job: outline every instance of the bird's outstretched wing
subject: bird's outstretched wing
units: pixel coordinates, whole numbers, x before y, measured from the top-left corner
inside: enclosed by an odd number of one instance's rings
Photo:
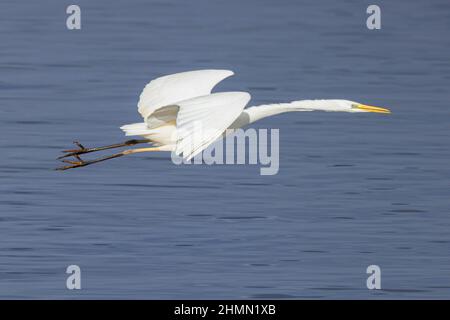
[[[198,70],[172,74],[158,78],[148,83],[143,90],[140,96],[138,104],[138,110],[144,119],[149,129],[157,127],[168,121],[173,120],[176,116],[176,110],[172,109],[155,111],[167,106],[174,105],[181,101],[210,94],[212,89],[222,80],[234,74],[231,70]]]
[[[250,99],[250,94],[245,92],[221,92],[182,101],[178,103],[179,109],[176,121],[177,133],[177,137],[176,154],[181,156],[185,159],[189,160],[203,150],[220,137],[225,130],[237,119]]]

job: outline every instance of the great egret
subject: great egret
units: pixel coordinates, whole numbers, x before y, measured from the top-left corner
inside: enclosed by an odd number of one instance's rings
[[[250,94],[246,92],[232,92],[210,93],[214,86],[224,79],[235,73],[228,70],[197,70],[168,75],[155,79],[147,84],[141,94],[138,104],[138,110],[145,122],[125,125],[121,127],[127,136],[140,136],[146,139],[130,140],[123,143],[94,148],[87,148],[75,141],[79,149],[65,150],[65,154],[58,158],[71,165],[56,168],[62,170],[84,166],[134,153],[160,151],[174,151],[179,155],[188,160],[204,150],[211,144],[222,136],[227,129],[237,129],[269,116],[287,112],[300,111],[330,111],[355,113],[362,112],[391,113],[388,109],[366,105],[352,101],[336,99],[330,100],[301,100],[288,103],[270,104],[255,106],[244,109],[250,99]],[[130,149],[108,156],[88,161],[81,160],[80,155],[102,150],[135,145],[149,142],[153,147]],[[192,139],[198,127],[194,123],[200,124],[200,126],[207,129],[196,142]],[[74,161],[63,159],[71,156],[75,157]]]

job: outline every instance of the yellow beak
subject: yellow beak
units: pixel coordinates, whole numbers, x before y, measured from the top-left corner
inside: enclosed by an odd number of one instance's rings
[[[360,104],[359,104],[355,107],[358,109],[364,110],[369,112],[382,113],[386,113],[388,114],[392,112],[388,109],[383,108],[379,107],[372,106]]]

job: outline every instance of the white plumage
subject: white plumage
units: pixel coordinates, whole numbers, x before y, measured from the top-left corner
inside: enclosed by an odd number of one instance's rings
[[[162,147],[166,150],[173,151],[189,160],[219,138],[223,133],[240,115],[250,99],[250,94],[245,92],[227,92],[211,94],[212,89],[222,80],[232,75],[233,71],[223,70],[202,70],[179,73],[158,78],[146,85],[140,96],[137,109],[144,119],[144,123],[129,124],[121,127],[127,136],[134,135],[142,136],[152,141],[154,145]]]
[[[197,70],[168,75],[153,80],[146,85],[140,96],[138,104],[138,111],[143,118],[143,122],[125,125],[121,127],[127,136],[142,136],[147,140],[130,140],[124,143],[88,149],[79,144],[80,150],[68,150],[66,154],[60,157],[76,156],[77,161],[62,160],[73,165],[58,168],[64,170],[71,168],[78,167],[133,153],[156,151],[174,151],[185,159],[189,160],[222,136],[227,129],[234,129],[242,127],[266,117],[286,112],[299,111],[311,111],[364,112],[391,113],[388,109],[370,106],[347,100],[336,99],[330,100],[302,100],[285,103],[256,106],[244,109],[250,99],[250,94],[246,92],[233,92],[211,93],[212,89],[222,80],[235,74],[228,70]],[[129,149],[116,154],[91,161],[80,160],[79,155],[91,152],[150,142],[155,147],[147,148]]]
[[[220,82],[226,78],[232,76],[234,73],[228,70],[197,70],[168,75],[153,80],[148,83],[143,90],[140,96],[138,104],[138,111],[146,121],[159,108],[175,104],[181,101],[201,96],[209,95],[214,87]]]

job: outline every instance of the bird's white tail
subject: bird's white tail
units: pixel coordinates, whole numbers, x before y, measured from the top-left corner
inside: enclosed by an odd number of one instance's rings
[[[132,123],[134,124],[129,124],[121,126],[120,129],[124,131],[126,136],[144,136],[152,133],[152,130],[148,128],[146,123]]]

